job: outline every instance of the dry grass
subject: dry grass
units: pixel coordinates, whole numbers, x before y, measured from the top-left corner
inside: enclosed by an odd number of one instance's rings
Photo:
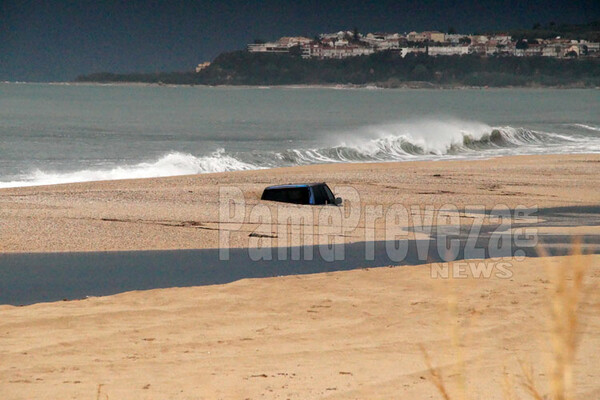
[[[430,375],[432,384],[436,387],[437,390],[444,400],[451,400],[451,398],[444,382],[442,374],[439,368],[433,367],[430,356],[423,345],[418,345],[423,355],[424,361]]]
[[[536,386],[534,378],[534,370],[532,366],[522,361],[519,362],[521,368],[522,374],[521,379],[522,377],[522,385],[525,389],[527,394],[534,400],[545,400],[544,396],[540,393]]]
[[[586,273],[590,267],[589,263],[582,254],[580,243],[576,243],[574,247],[572,263],[563,263],[556,266],[548,265],[547,270],[552,285],[551,300],[551,335],[553,363],[550,385],[551,400],[565,400],[574,399],[573,391],[574,383],[574,367],[576,350],[581,336],[581,314],[580,306],[583,298],[588,292],[584,285],[584,280]]]
[[[571,256],[564,261],[556,264],[550,260],[546,266],[546,272],[550,281],[549,311],[548,322],[550,330],[551,354],[552,359],[548,394],[544,395],[538,388],[535,378],[533,366],[521,360],[519,362],[521,369],[521,385],[529,398],[536,400],[574,400],[574,372],[576,351],[582,334],[581,307],[583,298],[591,292],[591,288],[586,286],[585,280],[586,274],[591,266],[591,262],[582,252],[580,242],[575,242]],[[457,399],[466,399],[467,394],[465,385],[466,373],[462,364],[459,374],[453,377],[454,381],[461,390],[456,396],[451,395],[443,378],[443,372],[432,364],[431,358],[424,347],[421,347],[425,364],[430,376],[430,380],[441,397],[446,400]],[[515,384],[505,368],[502,381],[504,400],[515,400],[520,398],[515,391]],[[457,320],[458,312],[456,306],[456,299],[452,296],[448,296],[449,310],[453,319]],[[458,333],[452,331],[452,345],[459,352]],[[545,256],[542,251],[540,255]]]
[[[98,384],[96,398],[96,400],[101,400],[102,390],[102,386],[103,388],[104,384]],[[108,400],[109,396],[105,394],[105,399]]]
[[[504,367],[503,372],[502,388],[503,390],[503,398],[506,400],[517,400],[517,396],[514,389],[515,385],[513,380],[510,375],[506,370]]]

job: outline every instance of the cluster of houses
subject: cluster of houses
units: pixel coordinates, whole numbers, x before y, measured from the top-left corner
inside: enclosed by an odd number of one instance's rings
[[[293,51],[300,51],[303,58],[341,58],[371,54],[382,51],[392,51],[399,52],[403,58],[410,53],[424,53],[431,56],[477,54],[491,56],[540,56],[566,58],[571,57],[600,57],[600,43],[566,39],[558,37],[552,39],[516,40],[507,34],[479,35],[449,34],[437,31],[411,32],[406,34],[394,33],[369,33],[364,35],[357,32],[341,31],[336,33],[322,34],[312,39],[304,37],[283,37],[274,42],[259,42],[248,45],[248,51],[253,52],[286,53]]]

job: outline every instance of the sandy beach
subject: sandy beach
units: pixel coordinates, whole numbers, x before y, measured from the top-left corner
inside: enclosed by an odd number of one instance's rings
[[[444,398],[435,385],[436,375],[426,364],[438,369],[451,398],[531,398],[523,384],[531,365],[536,386],[543,395],[552,393],[552,363],[556,355],[557,326],[552,309],[561,299],[556,285],[577,283],[577,266],[585,266],[574,312],[579,323],[570,325],[578,340],[574,362],[573,398],[588,399],[599,397],[600,300],[597,289],[600,272],[600,255],[547,257],[508,260],[510,274],[449,279],[434,278],[432,265],[377,268],[319,274],[242,280],[224,285],[139,291],[73,301],[34,304],[26,307],[0,306],[0,398],[7,399],[97,398],[102,399],[297,399]],[[151,179],[96,182],[0,190],[0,251],[6,253],[186,249],[219,248],[219,186],[241,189],[246,207],[241,226],[228,228],[230,247],[252,247],[253,233],[263,233],[274,247],[279,243],[275,224],[262,225],[250,217],[253,207],[260,204],[278,216],[283,210],[276,204],[259,201],[263,187],[279,183],[324,181],[347,200],[357,193],[354,204],[361,211],[348,229],[321,231],[316,220],[301,223],[316,244],[333,238],[348,243],[372,238],[383,241],[389,233],[383,220],[375,221],[370,229],[372,206],[431,206],[437,210],[450,209],[461,223],[477,218],[474,209],[504,205],[512,210],[520,206],[541,210],[537,219],[512,220],[537,229],[538,234],[600,235],[597,223],[579,210],[598,207],[600,199],[600,155],[511,156],[484,160],[320,165]],[[323,207],[285,205],[283,209],[298,213]],[[413,225],[414,213],[396,221],[399,228]],[[405,238],[417,238],[423,234],[404,229]],[[558,266],[569,272],[568,277],[555,276]],[[351,210],[351,200],[341,210]],[[487,260],[495,265],[507,260]]]
[[[549,155],[504,157],[485,160],[314,165],[288,168],[148,179],[97,182],[0,190],[0,252],[56,252],[219,248],[219,187],[236,187],[243,193],[247,214],[259,203],[272,209],[276,219],[278,203],[259,201],[263,188],[273,184],[326,181],[341,197],[353,189],[359,197],[354,208],[361,214],[350,229],[339,232],[338,239],[345,242],[365,241],[366,205],[380,206],[385,210],[397,203],[407,208],[431,206],[438,209],[445,205],[455,205],[458,209],[473,208],[491,208],[502,204],[512,209],[518,206],[545,208],[572,206],[597,206],[600,199],[600,155]],[[260,227],[247,215],[240,228],[231,230],[229,247],[248,247],[249,235]],[[373,237],[378,240],[384,239],[384,220],[375,221]],[[281,208],[293,213],[314,210],[309,206],[286,205]],[[314,244],[329,239],[314,230]],[[399,225],[410,226],[406,217]],[[585,231],[599,232],[595,226]],[[316,216],[312,225],[318,225]],[[272,234],[258,229],[259,233]],[[276,240],[269,245],[277,246]]]
[[[534,368],[534,379],[541,393],[548,393],[552,357],[550,311],[552,286],[548,278],[547,266],[574,260],[567,258],[531,259],[514,264],[512,279],[469,279],[449,280],[431,279],[428,266],[388,268],[240,281],[227,285],[134,292],[79,301],[40,304],[26,307],[0,306],[0,393],[3,399],[97,398],[127,399],[357,399],[390,398],[442,399],[432,383],[420,346],[427,351],[435,367],[440,367],[452,398],[463,398],[460,375],[465,375],[467,398],[503,399],[505,382],[523,398],[529,398],[522,386],[523,374],[518,361],[526,362]],[[600,301],[597,289],[591,289],[581,305],[580,343],[575,366],[575,398],[599,398]],[[587,285],[596,285],[600,276],[600,256],[588,256],[594,267],[587,272]]]

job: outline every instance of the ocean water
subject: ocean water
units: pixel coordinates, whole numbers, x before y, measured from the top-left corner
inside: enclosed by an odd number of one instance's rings
[[[321,163],[486,158],[520,154],[600,153],[600,90],[590,89],[575,90],[533,89],[401,90],[310,88],[235,88],[22,84],[0,83],[0,187],[11,187],[102,180],[165,176]]]

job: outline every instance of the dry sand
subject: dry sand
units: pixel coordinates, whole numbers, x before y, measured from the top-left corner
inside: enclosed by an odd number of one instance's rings
[[[547,394],[550,356],[549,295],[551,288],[544,266],[567,259],[563,258],[531,259],[511,265],[511,279],[431,279],[429,266],[398,267],[239,281],[226,285],[133,292],[106,297],[19,307],[0,306],[0,399],[95,399],[99,384],[102,399],[441,399],[433,386],[419,346],[425,346],[435,366],[440,366],[453,398],[460,398],[459,375],[463,371],[470,399],[503,399],[503,368],[507,370],[511,385],[526,399],[521,386],[520,359],[534,365],[534,378],[541,392]],[[584,300],[580,314],[584,322],[575,371],[576,394],[579,399],[600,399],[600,301],[596,286]],[[588,284],[597,284],[600,273],[600,256],[587,256],[595,265],[588,273]],[[457,312],[449,312],[449,305],[456,301]],[[456,360],[465,359],[464,369]]]
[[[143,291],[77,301],[40,304],[23,307],[0,306],[0,399],[172,399],[304,399],[439,398],[418,346],[423,346],[441,369],[453,398],[461,398],[460,377],[465,376],[470,398],[503,398],[503,367],[508,371],[508,382],[526,399],[520,384],[522,374],[517,360],[524,360],[535,366],[534,378],[543,393],[548,393],[550,352],[549,295],[552,291],[545,267],[574,259],[554,257],[512,262],[510,279],[432,279],[430,266],[387,268],[239,281],[227,285]],[[4,252],[72,251],[197,248],[218,246],[218,185],[240,186],[249,205],[258,204],[261,189],[268,184],[304,181],[326,181],[333,186],[353,185],[361,195],[361,204],[435,205],[519,205],[543,207],[599,205],[600,155],[558,156],[514,157],[477,161],[310,166],[275,170],[0,190],[0,243]],[[600,255],[586,257],[592,265],[585,276],[590,289],[582,304],[581,340],[575,370],[577,399],[600,398],[600,304],[597,287],[600,271]],[[247,223],[233,234],[232,246],[245,246],[256,225]],[[597,233],[597,227],[568,228],[573,233]],[[346,241],[362,240],[357,232],[341,237]],[[377,224],[377,238],[383,227]]]

